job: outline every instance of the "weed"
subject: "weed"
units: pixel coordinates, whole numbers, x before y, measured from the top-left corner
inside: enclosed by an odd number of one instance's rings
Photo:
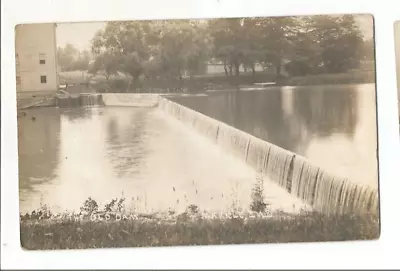
[[[84,202],[84,203],[82,207],[80,208],[81,212],[89,214],[91,214],[95,212],[97,212],[99,207],[97,202],[90,197]]]
[[[264,181],[262,175],[260,174],[261,175],[257,176],[256,182],[254,188],[253,186],[252,195],[252,202],[250,206],[250,209],[255,212],[259,213],[263,213],[265,212],[268,205],[265,201],[264,196]]]

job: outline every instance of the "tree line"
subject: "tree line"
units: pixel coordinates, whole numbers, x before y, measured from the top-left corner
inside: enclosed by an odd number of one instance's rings
[[[276,77],[281,78],[283,69],[293,76],[324,73],[342,73],[359,67],[361,61],[374,61],[374,45],[372,39],[365,40],[353,15],[335,16],[319,16],[252,18],[237,18],[202,20],[127,21],[115,22],[108,22],[104,29],[97,32],[91,42],[94,59],[88,70],[94,74],[102,70],[108,79],[113,74],[122,73],[128,76],[133,84],[143,78],[163,78],[178,80],[204,73],[208,63],[219,63],[224,69],[225,76],[240,76],[240,66],[256,75],[256,65],[260,65],[265,69],[275,69]]]
[[[57,47],[57,53],[58,63],[62,71],[89,70],[89,64],[92,58],[90,51],[86,50],[80,51],[71,44],[67,44],[63,47]]]

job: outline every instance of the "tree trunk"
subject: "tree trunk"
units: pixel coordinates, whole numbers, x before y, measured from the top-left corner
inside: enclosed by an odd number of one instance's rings
[[[229,76],[227,67],[226,62],[225,60],[224,65],[225,76],[226,74],[227,78]]]
[[[129,93],[133,79],[132,77],[131,79],[129,79],[128,85],[126,91],[126,93]]]
[[[255,76],[256,75],[255,68],[255,64],[253,63],[251,67],[252,69],[252,75]]]
[[[233,72],[233,67],[231,64],[229,67],[229,75],[232,76]]]
[[[279,64],[281,63],[277,64],[276,68],[277,76],[278,77],[282,76],[281,75],[281,64]]]
[[[126,93],[127,93],[131,92],[132,88],[132,86],[134,91],[132,92],[136,92],[135,84],[138,78],[138,76],[131,75],[131,77],[128,84],[126,91]]]
[[[235,66],[235,72],[236,76],[239,76],[240,74],[240,65],[236,63]]]
[[[179,82],[177,92],[180,91],[178,92],[182,92],[183,90],[184,84],[183,77],[181,71],[179,71]]]

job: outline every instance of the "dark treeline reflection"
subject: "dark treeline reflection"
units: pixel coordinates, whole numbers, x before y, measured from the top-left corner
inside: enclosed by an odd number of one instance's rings
[[[19,186],[21,190],[33,190],[33,185],[45,182],[53,178],[59,161],[60,135],[59,137],[61,126],[60,113],[57,108],[42,108],[40,109],[32,109],[26,111],[27,115],[18,119],[18,148],[19,170]]]
[[[334,133],[341,133],[351,138],[354,134],[356,125],[358,120],[358,108],[357,99],[358,91],[347,89],[334,89],[330,87],[310,90],[301,90],[294,92],[297,106],[296,107],[296,113],[301,117],[310,133],[319,137],[331,136]]]
[[[133,112],[127,110],[125,115],[119,115],[109,116],[107,120],[107,142],[106,146],[108,155],[107,156],[118,176],[121,177],[137,173],[141,162],[147,151],[146,146],[144,142],[147,132],[145,129],[147,111],[141,110],[140,109]]]
[[[90,119],[92,116],[93,111],[89,108],[73,108],[71,109],[64,109],[62,112],[62,116],[67,118],[70,122],[86,119]]]
[[[342,89],[321,87],[317,88],[282,89],[272,88],[262,91],[236,91],[211,93],[207,96],[189,97],[181,97],[173,99],[177,102],[211,117],[224,122],[248,133],[292,151],[302,153],[313,138],[324,138],[339,133],[344,135],[351,140],[353,136],[358,119],[357,96],[357,90],[348,88]]]

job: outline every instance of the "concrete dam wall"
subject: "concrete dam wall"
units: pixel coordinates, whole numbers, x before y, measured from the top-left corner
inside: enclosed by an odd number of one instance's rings
[[[155,107],[157,104],[159,95],[157,94],[147,94],[137,93],[139,94],[133,93],[129,94],[121,93],[104,93],[103,95],[102,93],[102,98],[104,105],[109,106],[118,106],[141,107]]]
[[[104,105],[102,98],[102,95],[98,94],[79,94],[81,95],[61,96],[56,98],[56,105],[59,107],[74,107],[89,106]]]
[[[224,150],[238,157],[268,179],[277,183],[289,193],[294,195],[313,207],[317,211],[330,214],[337,213],[377,213],[379,209],[378,190],[352,183],[348,179],[332,175],[321,168],[312,164],[305,158],[223,123],[160,96],[158,104],[159,108],[213,141]]]
[[[57,105],[60,107],[71,107],[90,106],[94,106],[98,105],[103,106],[114,106],[145,107],[153,107],[157,106],[159,94],[142,94],[128,93],[130,94],[122,93],[113,93],[93,94],[87,93],[89,94],[83,94],[60,97],[57,98]]]

